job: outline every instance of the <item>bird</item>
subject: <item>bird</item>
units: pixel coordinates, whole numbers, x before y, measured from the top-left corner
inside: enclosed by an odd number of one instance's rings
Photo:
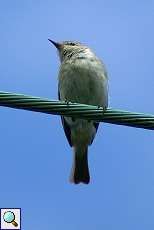
[[[98,106],[98,108],[102,107],[105,112],[108,106],[108,75],[104,64],[87,45],[77,41],[70,41],[56,42],[50,39],[48,39],[57,49],[60,60],[60,65],[58,77],[58,99],[62,101],[68,102],[85,104]],[[74,118],[63,116],[61,116],[62,125],[69,144],[73,149],[74,154],[73,159],[73,164],[70,177],[70,182],[77,184],[81,183],[85,184],[89,184],[90,180],[90,176],[88,162],[88,147],[92,144],[98,129],[99,123],[94,121],[90,121],[78,118]]]

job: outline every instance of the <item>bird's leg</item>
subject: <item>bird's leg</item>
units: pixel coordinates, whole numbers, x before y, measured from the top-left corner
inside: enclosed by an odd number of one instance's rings
[[[103,114],[105,112],[107,108],[105,107],[101,107],[99,104],[97,107],[98,111],[99,109],[103,109]]]
[[[65,104],[66,103],[68,107],[70,102],[66,99],[65,100]],[[73,117],[71,117],[73,123],[74,121],[75,123],[75,118]]]
[[[107,108],[105,107],[101,107],[99,104],[98,106],[98,110],[101,109],[103,110],[103,117],[104,115],[104,114]]]
[[[65,98],[65,102],[68,106],[69,105],[69,101],[66,99]]]
[[[103,107],[103,117],[104,115],[104,114],[107,108],[105,107]]]

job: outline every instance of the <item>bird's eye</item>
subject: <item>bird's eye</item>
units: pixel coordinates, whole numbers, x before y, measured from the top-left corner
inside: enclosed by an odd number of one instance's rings
[[[75,46],[75,43],[70,43],[71,46]]]

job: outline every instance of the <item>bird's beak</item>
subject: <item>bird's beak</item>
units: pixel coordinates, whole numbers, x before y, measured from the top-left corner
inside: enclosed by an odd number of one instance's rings
[[[50,39],[47,39],[58,49],[60,49],[61,45],[61,44]]]

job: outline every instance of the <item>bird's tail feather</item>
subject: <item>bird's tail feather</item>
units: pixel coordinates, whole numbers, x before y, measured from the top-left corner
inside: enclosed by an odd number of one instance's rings
[[[88,164],[88,146],[84,147],[74,147],[74,160],[71,174],[70,179],[71,182],[77,184],[81,182],[87,184],[89,183],[90,179]]]

